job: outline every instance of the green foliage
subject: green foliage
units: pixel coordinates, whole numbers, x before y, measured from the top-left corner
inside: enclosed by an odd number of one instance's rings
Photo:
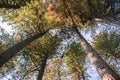
[[[93,43],[92,41],[93,45],[99,53],[111,55],[117,58],[120,57],[119,54],[120,56],[120,47],[119,49],[120,45],[120,37],[119,32],[115,31],[117,30],[113,30],[109,32],[107,31],[99,33],[97,36],[93,37]]]
[[[44,31],[45,30],[49,28],[51,28],[51,24],[48,24],[48,22],[46,18],[44,16],[44,10],[45,10],[43,6],[41,5],[43,5],[42,0],[35,0],[33,1],[32,1],[26,5],[18,9],[14,10],[9,10],[5,11],[3,18],[4,20],[2,21],[9,21],[10,24],[14,24],[15,28],[17,28],[17,32],[23,32],[27,33],[31,31],[34,32],[31,34],[33,34]]]
[[[49,64],[46,68],[45,73],[43,79],[46,80],[44,79],[49,79],[54,80],[55,78],[60,80],[63,76],[64,78],[66,74],[65,74],[62,64],[62,60],[59,58],[52,58],[51,60],[50,58],[50,63]]]
[[[22,62],[21,64],[23,58],[21,58],[20,57],[22,56],[22,53],[18,53],[17,55],[10,60],[4,65],[2,66],[4,67],[0,68],[0,76],[1,74],[0,78],[3,79],[4,77],[8,78],[6,77],[8,74],[11,75],[13,76],[11,77],[15,77],[14,80],[17,76],[19,78],[22,74],[23,76],[24,70],[23,65],[27,64],[26,63],[25,61],[24,64]],[[16,44],[16,41],[12,38],[16,35],[12,34],[10,35],[3,29],[0,30],[2,35],[0,35],[0,53],[4,52],[4,51],[14,45],[15,42]],[[12,73],[15,72],[18,74],[16,75],[12,75]],[[22,60],[20,61],[18,61],[19,58]],[[18,68],[16,71],[16,66]]]
[[[74,23],[72,21],[71,18],[72,17],[74,21],[77,25],[81,27],[81,26],[89,24],[90,16],[91,16],[90,13],[89,6],[87,4],[86,0],[81,0],[83,1],[79,0],[57,0],[56,5],[55,3],[55,8],[57,9],[55,9],[58,14],[61,14],[61,18],[62,16],[61,20],[64,20],[66,24],[70,24],[70,25]]]
[[[74,21],[74,23],[76,23],[77,26],[83,27],[83,26],[93,26],[92,24],[94,23],[94,18],[100,18],[101,19],[102,18],[104,20],[104,18],[106,18],[106,17],[111,17],[116,19],[115,16],[119,15],[119,10],[120,10],[120,8],[115,9],[116,4],[119,4],[120,3],[114,0],[57,0],[55,5],[56,6],[56,9],[55,10],[56,10],[56,12],[58,12],[58,14],[62,14],[62,16],[63,18],[62,18],[62,21],[64,19],[66,21],[66,24],[73,24],[73,21]],[[104,16],[104,18],[102,18]],[[115,3],[117,3],[115,4]],[[120,7],[118,6],[118,7]],[[71,18],[73,18],[71,19]],[[72,20],[73,19],[73,20]],[[119,20],[119,19],[118,20]]]
[[[78,74],[83,72],[84,71],[83,66],[85,63],[85,54],[80,44],[79,43],[75,43],[75,42],[69,46],[65,56],[64,59],[67,66],[70,71],[70,73],[71,73],[73,78],[77,76]]]
[[[0,53],[6,50],[8,47],[4,42],[0,40]]]
[[[36,29],[37,27],[37,30],[41,29],[45,30],[43,29],[50,27],[50,25],[61,23],[66,23],[67,25],[71,25],[73,24],[73,20],[76,24],[76,25],[82,28],[84,27],[82,26],[91,26],[94,22],[93,23],[93,18],[98,18],[104,16],[106,17],[110,15],[112,10],[113,13],[114,11],[115,13],[115,9],[113,9],[111,7],[115,6],[114,1],[104,0],[91,0],[93,1],[87,0],[56,0],[53,4],[51,0],[42,1],[44,0],[29,0],[25,2],[24,1],[26,0],[22,1],[25,5],[16,10],[11,9],[9,10],[0,9],[1,13],[3,11],[4,18],[5,22],[6,20],[10,20],[12,23],[17,24],[17,28],[19,25],[20,30],[25,30],[29,28],[33,28]],[[119,7],[116,11],[116,13],[119,13]],[[18,2],[20,1],[22,0],[18,0]],[[110,9],[111,8],[111,9],[111,10],[107,10]],[[115,15],[114,13],[115,17],[117,14]],[[30,3],[25,3],[28,2]],[[116,3],[118,3],[117,1]]]
[[[114,70],[116,74],[120,76],[120,75],[118,71],[118,69],[117,69],[115,64],[110,64],[110,67]]]
[[[12,38],[15,36],[11,34],[10,36],[9,33],[7,33],[4,29],[0,27],[0,53],[6,50],[7,49],[11,46],[13,46],[13,44],[14,40]]]
[[[56,50],[58,45],[59,45],[61,41],[62,40],[54,36],[52,36],[49,34],[48,34],[43,37],[37,40],[36,40],[29,45],[24,51],[24,53],[27,53],[24,55],[27,55],[31,57],[36,63],[37,64],[39,65],[41,59],[42,60],[46,55],[47,53],[49,57],[50,56],[51,56],[55,54],[56,54]]]
[[[60,39],[55,36],[51,36],[50,34],[47,34],[45,35],[41,38],[37,40],[36,40],[30,44],[30,45],[25,48],[23,52],[27,59],[29,57],[31,61],[30,62],[30,63],[27,68],[26,68],[29,73],[29,70],[33,69],[31,68],[38,69],[39,70],[41,66],[42,62],[42,61],[46,56],[47,54],[49,59],[50,56],[52,56],[56,54],[57,46],[59,46],[59,45],[61,41],[61,39]],[[36,71],[31,72],[34,74]],[[25,75],[28,76],[32,74],[30,74],[26,75],[28,74]]]

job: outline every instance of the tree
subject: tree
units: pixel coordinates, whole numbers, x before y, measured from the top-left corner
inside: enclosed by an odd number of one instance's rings
[[[0,69],[0,76],[1,74],[0,78],[3,79],[4,77],[2,76],[6,76],[7,79],[7,75],[11,75],[9,74],[15,72],[21,73],[19,72],[25,70],[21,68],[20,67],[22,64],[18,61],[18,57],[19,59],[21,55],[22,56],[22,55],[23,54],[19,55],[21,53],[19,53],[15,56],[17,57],[14,57],[10,60],[1,68]],[[1,32],[0,37],[0,41],[3,43],[0,45],[1,47],[0,46],[1,52],[2,52],[9,48],[11,46],[13,46],[16,41],[13,39],[15,36],[14,34],[10,34],[5,31],[5,30],[1,28],[0,34]],[[14,80],[16,77],[19,79],[21,75],[25,73],[24,72],[21,74],[12,76],[13,78],[14,76]],[[14,66],[16,66],[20,68],[16,71],[15,70],[16,67]],[[26,64],[26,60],[24,63],[25,63],[24,66]],[[21,58],[22,61],[22,57]]]
[[[14,56],[16,55],[16,53],[23,49],[23,48],[29,44],[31,44],[29,43],[44,35],[46,32],[43,33],[39,34],[41,33],[39,33],[34,36],[31,37],[13,46],[8,49],[4,52],[3,51],[0,55],[0,67],[2,67],[2,65],[3,65],[8,61]]]
[[[49,57],[50,56],[56,53],[57,46],[59,45],[59,40],[57,38],[56,40],[51,38],[49,43],[47,40],[48,44],[46,45],[42,45],[45,46],[43,48],[43,50],[44,48],[43,53],[45,52],[44,59],[42,61],[41,67],[39,71],[39,73],[37,79],[38,80],[42,80],[43,75],[45,68],[47,60]],[[46,38],[45,37],[45,39],[46,39]],[[47,51],[44,51],[45,50]]]
[[[26,3],[32,1],[30,0],[18,0],[14,1],[10,0],[1,0],[0,3],[0,8],[5,8],[10,9],[14,8],[12,9],[18,9],[22,6],[26,5]]]
[[[42,18],[41,14],[42,16],[41,12],[38,14],[37,14],[39,11],[35,9],[34,8],[42,9],[40,8],[42,7],[36,6],[38,5],[33,6],[34,4],[31,3],[31,5],[24,6],[26,7],[24,8],[27,9],[30,11],[31,7],[33,7],[33,10],[35,10],[33,11],[31,9],[31,13],[27,14],[26,13],[25,9],[23,13],[23,14],[22,16],[26,15],[28,17],[24,18],[26,17],[17,16],[12,17],[13,21],[14,20],[13,22],[17,24],[20,23],[18,26],[18,30],[22,31],[21,30],[23,31],[21,32],[25,32],[27,30],[30,32],[31,29],[27,29],[30,28],[34,29],[33,33],[30,35],[35,35],[30,37],[31,38],[26,39],[23,41],[15,45],[4,52],[0,54],[1,60],[0,58],[1,64],[0,62],[0,67],[4,64],[10,59],[14,56],[15,56],[15,54],[21,50],[27,45],[31,43],[33,41],[40,37],[41,37],[48,32],[51,27],[48,27],[47,29],[47,24],[48,25],[44,19],[44,17]],[[8,14],[9,18],[10,17],[14,15],[15,15],[15,13],[14,13],[10,15]],[[20,13],[19,12],[19,10],[16,10],[18,13],[17,14],[22,14]],[[24,24],[24,27],[23,27],[19,29],[19,27],[20,27]],[[28,21],[26,21],[26,18],[28,18]],[[32,23],[31,20],[29,18],[32,18]],[[38,19],[35,18],[39,17],[38,18]],[[21,23],[23,22],[24,20],[24,23]],[[41,20],[42,22],[42,23],[40,22]],[[39,3],[34,3],[37,4]],[[36,12],[35,14],[34,11]],[[22,8],[21,10],[23,10]],[[45,25],[46,27],[44,27]],[[9,52],[9,56],[8,54]]]
[[[79,32],[77,28],[76,30],[80,40],[80,44],[81,44],[84,50],[87,55],[87,56],[92,64],[95,66],[99,73],[103,80],[104,79],[112,79],[115,80],[113,79],[118,80],[120,79],[116,74],[115,76],[114,72],[108,65],[99,55],[92,47],[84,38]]]
[[[37,80],[42,80],[44,73],[45,67],[48,67],[46,66],[47,62],[48,59],[49,61],[49,57],[52,57],[55,53],[56,55],[56,51],[57,47],[60,43],[61,39],[60,39],[55,36],[49,35],[51,34],[47,34],[45,35],[41,38],[37,40],[36,40],[29,45],[24,51],[26,54],[27,52],[27,55],[31,57],[31,59],[33,62],[35,66],[35,67],[39,69],[38,72]]]

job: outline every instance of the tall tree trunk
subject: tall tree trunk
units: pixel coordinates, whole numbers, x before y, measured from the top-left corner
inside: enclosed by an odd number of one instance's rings
[[[78,74],[78,80],[85,80],[84,73],[84,71],[80,72]]]
[[[29,2],[32,0],[26,0],[26,1],[24,0],[20,0],[14,1],[16,0],[12,1],[14,0],[0,0],[0,8],[15,9],[19,9],[21,6],[25,6],[26,4],[26,2],[30,3]],[[17,2],[18,1],[20,2]]]
[[[78,80],[81,80],[81,76],[79,72],[78,76]]]
[[[36,34],[36,35],[29,37],[31,38],[26,39],[23,41],[19,43],[18,43],[15,45],[11,47],[5,51],[1,53],[0,54],[0,67],[2,67],[2,65],[3,65],[8,61],[14,56],[16,55],[16,53],[23,49],[25,47],[33,41],[39,38],[40,37],[41,37],[46,33],[49,31],[47,29],[45,32]]]
[[[74,26],[75,31],[79,38],[80,39],[80,43],[84,50],[87,55],[87,56],[92,64],[95,66],[102,79],[103,80],[120,80],[120,77],[116,74],[115,73],[109,66],[98,54],[94,49],[85,39],[81,34],[77,28],[78,27]]]
[[[38,74],[37,79],[38,80],[42,80],[45,68],[47,62],[48,56],[47,54],[42,61],[41,67]]]
[[[0,8],[4,8],[11,9],[18,9],[22,6],[18,5],[14,5],[6,3],[0,3]]]

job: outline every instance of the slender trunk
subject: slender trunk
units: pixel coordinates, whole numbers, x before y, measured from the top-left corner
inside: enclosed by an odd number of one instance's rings
[[[58,80],[61,80],[61,75],[60,66],[58,66]]]
[[[39,33],[35,35],[30,37],[30,38],[23,40],[25,41],[20,42],[13,46],[8,49],[0,54],[0,67],[1,67],[7,62],[14,56],[16,55],[16,53],[23,49],[23,48],[29,44],[33,41],[39,38],[40,37],[42,37],[46,32],[47,34],[48,30],[42,33]]]
[[[87,55],[87,56],[92,64],[95,66],[102,79],[103,80],[120,80],[120,77],[116,74],[115,73],[109,66],[98,54],[94,49],[85,39],[80,33],[77,28],[77,27],[74,26],[75,31],[78,36],[80,40],[80,43],[84,50]]]
[[[22,6],[18,5],[14,5],[6,3],[0,3],[0,8],[4,8],[11,9],[18,9]]]
[[[81,77],[79,72],[78,76],[78,80],[81,80]]]
[[[15,9],[19,9],[21,6],[25,6],[27,1],[28,3],[32,0],[28,0],[24,1],[26,0],[21,0],[21,3],[20,1],[18,2],[14,0],[15,1],[11,0],[12,1],[8,0],[0,0],[0,8]],[[20,2],[20,3],[19,4],[19,2]]]
[[[37,79],[38,80],[42,80],[45,68],[48,57],[48,55],[46,55],[44,59],[42,61],[41,67],[38,74]]]
[[[82,72],[79,72],[78,75],[78,80],[85,80],[84,74],[83,70]]]
[[[82,71],[82,79],[85,80],[84,71]]]

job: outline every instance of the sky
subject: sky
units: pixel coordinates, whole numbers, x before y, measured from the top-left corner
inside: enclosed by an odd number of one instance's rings
[[[0,17],[0,27],[4,28],[5,30],[6,31],[10,33],[12,32],[12,26],[8,25],[8,23],[6,22],[2,22],[2,17]]]

